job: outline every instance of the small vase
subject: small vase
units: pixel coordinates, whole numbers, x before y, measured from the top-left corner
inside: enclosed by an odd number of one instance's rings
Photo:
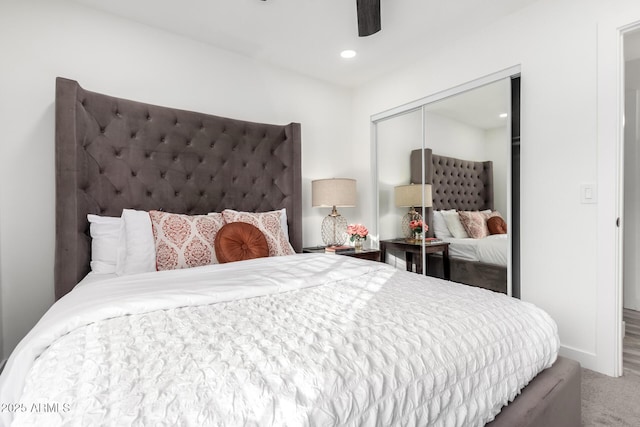
[[[357,252],[361,252],[363,249],[363,240],[361,239],[355,239],[354,243],[355,251]]]
[[[423,237],[422,233],[420,232],[415,232],[413,236],[414,240],[416,243],[420,243],[422,241]]]

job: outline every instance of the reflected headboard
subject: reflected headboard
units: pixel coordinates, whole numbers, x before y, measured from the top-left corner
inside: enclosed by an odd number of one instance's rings
[[[192,214],[219,212],[226,208],[246,211],[257,212],[286,208],[290,240],[297,253],[302,250],[301,163],[301,124],[276,125],[255,123],[130,101],[84,90],[75,80],[56,78],[56,229],[55,292],[56,300],[69,292],[90,270],[90,240],[87,213],[119,217],[124,208]]]
[[[440,210],[453,209],[467,211],[476,211],[488,209],[494,210],[493,169],[493,161],[472,161],[437,155],[433,154],[431,149],[418,150],[411,151],[410,164],[411,182],[416,183],[422,182],[422,161],[420,152],[424,150],[425,183],[432,185],[433,207],[427,209],[427,223],[431,227],[427,236],[433,236],[433,210]]]

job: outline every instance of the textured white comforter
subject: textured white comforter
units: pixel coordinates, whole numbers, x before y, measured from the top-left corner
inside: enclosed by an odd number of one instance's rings
[[[393,269],[383,264],[334,255],[306,254],[123,277],[79,287],[57,302],[15,350],[0,378],[0,403],[14,403],[14,410],[1,413],[6,425],[13,416],[14,425],[102,425],[267,426],[402,425],[483,426],[540,371],[554,363],[559,346],[556,325],[547,314],[532,305],[496,293]]]

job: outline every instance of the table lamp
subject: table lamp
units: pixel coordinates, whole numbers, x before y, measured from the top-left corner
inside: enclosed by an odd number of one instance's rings
[[[322,239],[326,246],[337,246],[345,244],[348,237],[346,232],[347,228],[347,220],[338,213],[336,207],[355,207],[356,203],[356,182],[354,179],[342,178],[334,178],[330,179],[322,179],[312,181],[312,207],[332,207],[332,212],[323,220],[321,229]]]
[[[408,184],[394,187],[395,199],[395,205],[398,207],[409,207],[409,212],[402,217],[402,233],[406,239],[410,239],[414,236],[410,226],[411,221],[418,220],[423,220],[422,216],[415,210],[415,206],[432,207],[432,193],[430,184],[421,185],[419,184]],[[424,206],[423,203],[423,198],[422,189],[424,186]]]

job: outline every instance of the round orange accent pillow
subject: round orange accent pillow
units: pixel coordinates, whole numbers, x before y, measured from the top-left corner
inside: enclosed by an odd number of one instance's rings
[[[507,225],[503,218],[499,216],[493,216],[487,220],[487,225],[490,235],[499,234],[507,234]]]
[[[239,261],[263,257],[267,257],[269,254],[268,242],[262,232],[256,227],[250,224],[241,222],[227,223],[220,229],[216,235],[214,243],[216,257],[220,263]]]

